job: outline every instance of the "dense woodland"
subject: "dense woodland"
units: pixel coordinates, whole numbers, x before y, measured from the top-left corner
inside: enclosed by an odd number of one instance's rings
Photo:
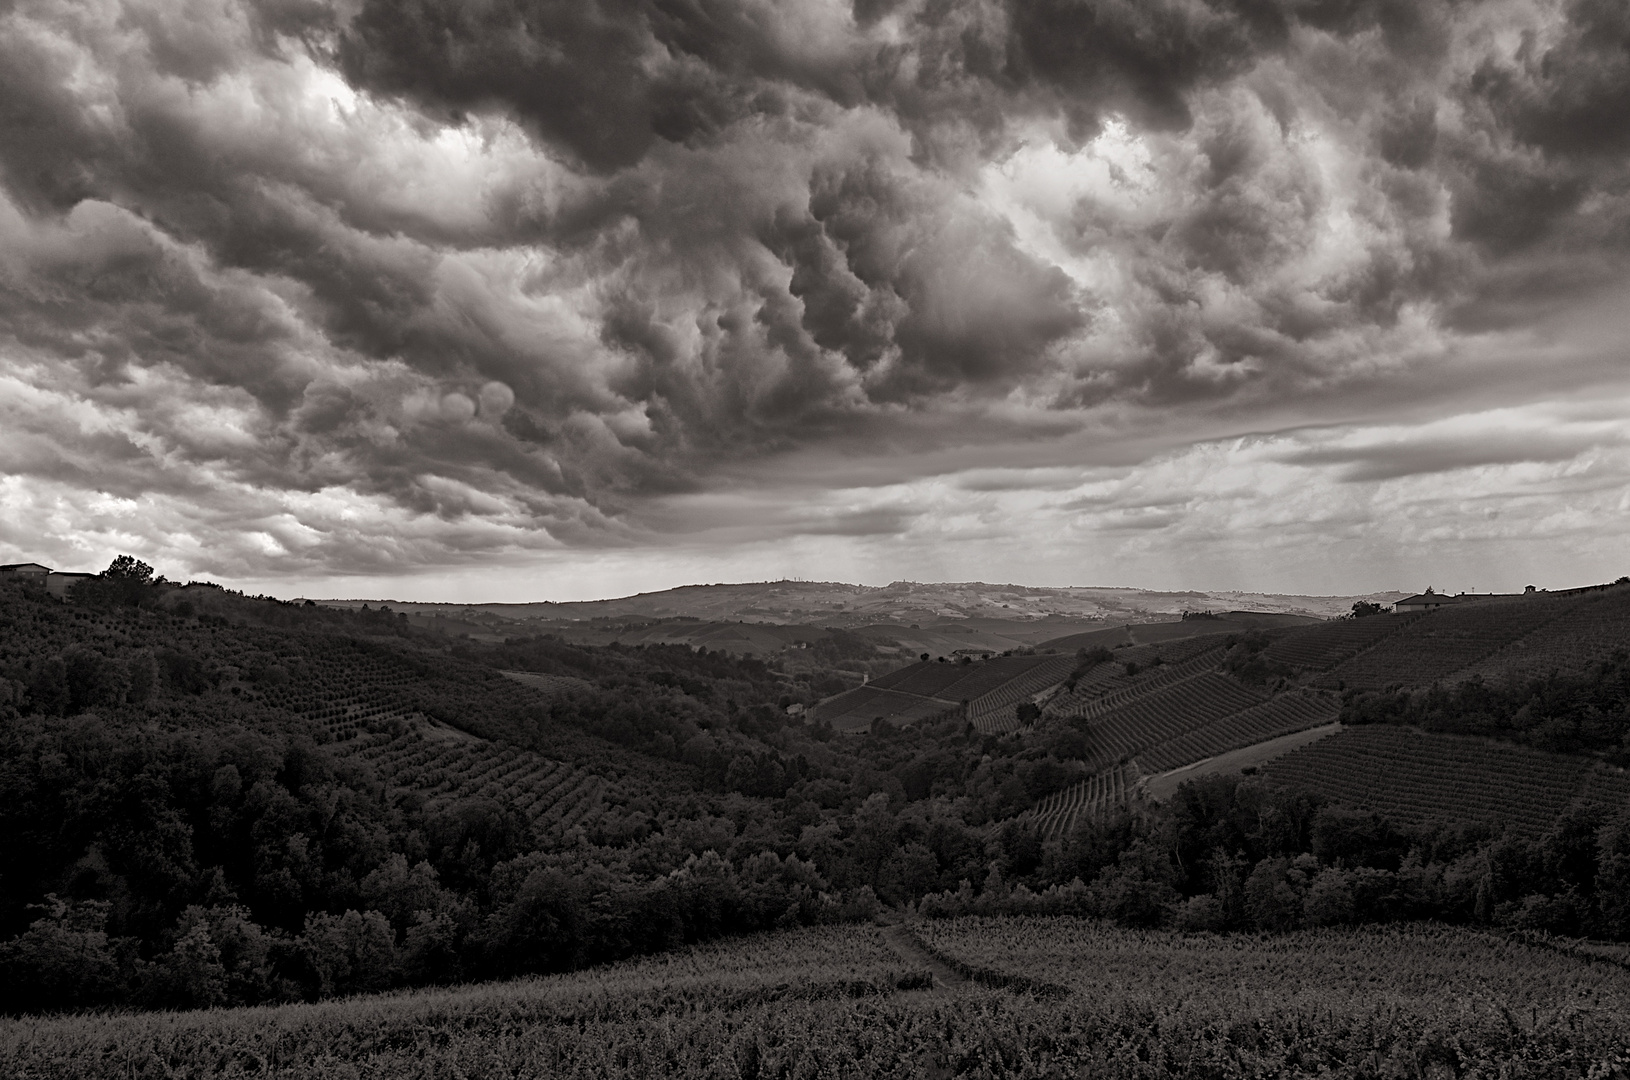
[[[414,629],[387,609],[340,611],[154,582],[147,568],[125,560],[63,604],[15,581],[0,587],[0,1006],[11,1012],[121,1003],[160,1007],[275,1001],[576,967],[739,931],[863,918],[882,905],[909,905],[928,915],[1034,910],[1099,915],[1133,926],[1268,929],[1426,918],[1630,938],[1630,826],[1597,810],[1573,813],[1536,841],[1483,827],[1414,829],[1235,776],[1191,783],[1163,807],[1123,813],[1046,842],[1016,814],[1086,774],[1087,733],[1065,722],[1020,735],[981,735],[958,721],[840,736],[785,711],[819,693],[768,661],[668,646],[587,648],[544,637],[487,646]],[[390,727],[411,714],[596,773],[608,792],[599,812],[566,826],[530,817],[504,798],[446,798],[386,776],[347,749],[357,726]],[[1352,720],[1396,720],[1613,753],[1624,744],[1623,658],[1580,675],[1504,692],[1472,685],[1439,692],[1350,697]],[[1234,641],[1228,665],[1250,679],[1277,679],[1258,638]],[[549,694],[504,677],[502,670],[554,677]],[[1106,651],[1081,655],[1081,670],[1115,661]],[[371,701],[358,721],[336,703]]]
[[[1350,723],[1396,723],[1433,731],[1484,736],[1517,742],[1556,752],[1597,754],[1615,765],[1630,766],[1630,653],[1622,650],[1579,671],[1554,671],[1501,686],[1478,678],[1447,686],[1374,692],[1348,692],[1343,713],[1343,720]]]

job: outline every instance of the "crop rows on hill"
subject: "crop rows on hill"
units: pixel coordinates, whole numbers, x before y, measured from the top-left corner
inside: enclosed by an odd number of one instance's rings
[[[923,696],[936,697],[946,688],[965,676],[959,665],[927,661],[912,664],[904,668],[882,675],[868,684],[876,688]]]
[[[623,1078],[660,1076],[857,1077],[880,1080],[949,1076],[1068,1076],[1154,1080],[1201,1076],[1564,1077],[1621,1080],[1630,1027],[1630,980],[1623,968],[1492,934],[1426,923],[1280,935],[1200,934],[1119,929],[1103,921],[1068,917],[925,920],[902,933],[909,951],[872,925],[790,932],[780,958],[744,966],[733,953],[765,949],[762,938],[733,939],[671,973],[648,962],[532,979],[260,1009],[88,1014],[0,1020],[0,1075],[81,1080],[219,1076],[400,1078],[526,1076]],[[921,952],[935,956],[938,968],[975,972],[976,984],[938,986],[929,994],[897,992],[934,983]],[[1064,985],[1069,996],[1026,992],[1042,979]]]
[[[1056,715],[1089,720],[1106,714],[1141,697],[1215,667],[1222,655],[1219,647],[1197,655],[1178,663],[1163,663],[1129,684],[1116,687],[1099,685],[1096,696],[1089,697],[1080,693],[1080,685],[1067,703],[1052,711]]]
[[[1126,802],[1139,776],[1136,767],[1117,766],[1098,773],[1042,800],[1034,810],[1036,827],[1044,840],[1066,835],[1080,822],[1098,817],[1107,810]]]
[[[954,704],[977,698],[1041,666],[1057,663],[1070,658],[1051,656],[1016,656],[995,658],[969,663],[918,662],[879,677],[867,685],[880,689],[935,698]]]
[[[1563,612],[1569,599],[1537,597],[1506,602],[1476,602],[1444,607],[1425,615],[1374,646],[1331,669],[1324,680],[1348,686],[1377,689],[1395,685],[1430,685],[1486,658],[1498,650],[1534,631]]]
[[[868,684],[828,699],[817,708],[817,717],[844,731],[863,728],[880,717],[898,724],[908,724],[944,714],[968,702],[967,714],[981,731],[1010,730],[1018,725],[1012,706],[1063,680],[1077,663],[1073,656],[1048,656],[1001,657],[969,664],[917,663],[888,674]]]
[[[1562,1022],[1562,1027],[1607,1021],[1619,1043],[1630,1014],[1630,973],[1612,964],[1592,963],[1535,942],[1527,943],[1473,929],[1421,923],[1257,936],[1121,930],[1096,919],[1063,916],[1033,920],[974,917],[922,921],[916,929],[921,941],[937,955],[981,969],[1049,977],[1092,997],[1114,992],[1148,1004],[1166,1000],[1179,1010],[1203,1000],[1226,1016],[1240,1019],[1270,1000],[1321,1015],[1366,1014],[1400,1018],[1425,1005],[1443,1009],[1448,1030],[1472,1023],[1474,1000],[1512,1031],[1517,1013],[1530,1025],[1542,1022],[1541,1002],[1590,1001],[1590,1006]],[[1274,1075],[1387,1076],[1390,1071],[1341,1069],[1313,1072],[1294,1068]],[[1415,1060],[1390,1075],[1453,1076],[1453,1068],[1415,1070]],[[1196,1075],[1269,1075],[1249,1069],[1230,1074],[1200,1069]],[[1473,1069],[1464,1075],[1505,1075],[1504,1069]],[[1530,1075],[1563,1075],[1541,1069]]]
[[[1068,653],[1095,648],[1116,649],[1132,644],[1129,625],[1122,625],[1103,629],[1066,635],[1043,641],[1041,647]]]
[[[1045,710],[1048,715],[1077,715],[1074,710],[1079,703],[1091,701],[1123,689],[1132,689],[1135,694],[1153,678],[1168,669],[1178,667],[1221,648],[1226,638],[1218,634],[1209,634],[1194,638],[1139,646],[1117,650],[1111,660],[1097,664],[1080,677],[1071,692],[1054,697]],[[1189,671],[1200,670],[1216,662],[1213,655],[1209,661],[1184,669]],[[1136,674],[1127,675],[1126,667],[1136,665]]]
[[[1171,740],[1153,745],[1138,754],[1137,763],[1143,771],[1151,773],[1166,771],[1282,736],[1333,722],[1338,717],[1340,706],[1334,698],[1319,694],[1287,693],[1224,718]]]
[[[295,664],[296,671],[286,683],[264,687],[260,694],[267,704],[301,716],[332,740],[342,741],[392,719],[409,720],[409,714],[402,709],[396,691],[411,685],[417,676],[405,666],[382,656],[366,654],[344,643],[335,643],[329,651],[312,650]]]
[[[1263,701],[1262,695],[1228,676],[1214,672],[1205,672],[1136,699],[1097,719],[1089,728],[1089,764],[1102,768],[1159,743],[1170,741],[1222,718],[1247,709]]]
[[[1136,647],[1118,652],[1117,659],[1130,660],[1143,664],[1158,656],[1165,664],[1178,664],[1222,646],[1233,635],[1220,632],[1214,632],[1188,638]]]
[[[396,734],[383,733],[360,738],[351,753],[372,765],[384,781],[394,786],[423,792],[433,804],[466,798],[484,797],[507,802],[540,825],[566,828],[597,810],[603,784],[597,776],[528,751],[496,746],[483,740],[462,737],[432,738],[417,730]]]
[[[844,714],[872,702],[882,701],[894,695],[872,684],[867,684],[840,693],[819,703],[815,708],[815,715],[818,720],[831,721]]]
[[[1344,618],[1297,630],[1270,643],[1262,652],[1269,659],[1300,668],[1324,670],[1373,645],[1406,626],[1416,616],[1383,614],[1359,618]]]
[[[1073,666],[1073,658],[1068,656],[1045,656],[1028,656],[1001,657],[963,666],[964,676],[946,687],[937,696],[953,702],[968,701],[972,710],[972,703],[1008,685],[1014,680],[1033,675],[1039,670],[1045,672],[1062,668],[1055,681],[1063,681]]]
[[[1338,802],[1379,811],[1404,822],[1449,821],[1503,822],[1522,834],[1536,835],[1545,831],[1581,790],[1590,761],[1466,736],[1436,734],[1387,725],[1353,727],[1295,750],[1265,767],[1264,772],[1275,783],[1322,792]]]
[[[982,732],[1011,730],[1018,725],[1016,710],[1018,704],[1043,692],[1064,680],[1074,668],[1076,661],[1072,656],[1050,657],[995,689],[969,702],[969,715],[976,728]]]
[[[946,713],[956,707],[937,699],[916,696],[874,687],[869,684],[845,692],[822,703],[816,710],[816,719],[829,723],[837,730],[851,731],[867,728],[875,719],[884,719],[900,727]]]
[[[1601,591],[1571,598],[1572,602],[1557,618],[1456,674],[1456,678],[1479,674],[1492,678],[1519,678],[1543,676],[1554,670],[1578,671],[1625,648],[1630,642],[1630,586],[1615,586]]]

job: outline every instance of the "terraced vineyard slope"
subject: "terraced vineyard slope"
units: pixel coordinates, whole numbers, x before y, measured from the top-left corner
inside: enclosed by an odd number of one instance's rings
[[[1077,685],[1073,692],[1049,703],[1049,715],[1088,720],[1095,719],[1151,693],[1215,668],[1222,655],[1222,647],[1218,646],[1191,658],[1173,663],[1163,663],[1142,672],[1136,677],[1116,674],[1113,670],[1104,671],[1100,678],[1098,669],[1088,673]]]
[[[835,730],[848,732],[865,730],[878,720],[885,720],[897,726],[905,726],[960,710],[960,706],[952,702],[865,685],[835,696],[820,704],[816,710],[816,719],[831,724]]]
[[[1029,669],[968,702],[968,718],[980,732],[1000,732],[1013,730],[1018,727],[1016,706],[1024,701],[1034,699],[1064,681],[1077,664],[1074,657],[1064,656],[1050,659]]]
[[[1339,701],[1332,695],[1303,691],[1282,694],[1167,741],[1151,746],[1137,756],[1138,767],[1149,773],[1165,772],[1231,751],[1334,722],[1340,711]]]
[[[1405,627],[1419,615],[1410,614],[1382,614],[1365,617],[1333,620],[1287,634],[1270,643],[1264,651],[1266,658],[1298,668],[1323,671],[1376,644]]]
[[[1126,803],[1133,796],[1140,773],[1134,764],[1109,768],[1050,796],[1038,803],[1033,813],[1035,824],[1043,840],[1068,834],[1078,823],[1096,818]]]
[[[348,757],[370,764],[378,776],[393,789],[425,794],[431,807],[444,806],[465,798],[487,798],[512,806],[545,830],[558,830],[589,821],[600,808],[606,784],[599,776],[530,751],[497,745],[456,730],[420,721],[396,730],[361,735],[342,748]]]
[[[1120,691],[1143,692],[1143,688],[1157,686],[1213,666],[1221,656],[1224,645],[1233,635],[1225,633],[1209,633],[1180,640],[1115,649],[1110,660],[1099,663],[1082,673],[1071,688],[1050,698],[1044,710],[1047,715],[1078,716],[1090,708],[1088,704]]]
[[[1016,706],[1025,699],[1037,697],[1065,680],[1077,663],[1073,656],[1064,655],[998,657],[969,663],[919,662],[887,674],[866,685],[838,694],[817,705],[816,718],[841,731],[864,730],[880,718],[901,726],[962,710],[983,731],[1010,730],[1017,726]]]
[[[1317,791],[1340,803],[1376,810],[1405,823],[1484,821],[1531,836],[1545,832],[1569,804],[1581,797],[1614,798],[1617,774],[1598,778],[1600,767],[1587,758],[1555,754],[1474,737],[1428,733],[1389,725],[1352,727],[1284,756],[1262,769],[1269,782]]]
[[[1579,602],[1575,597],[1535,596],[1505,601],[1471,602],[1441,608],[1413,620],[1375,645],[1329,670],[1323,681],[1329,685],[1375,689],[1391,686],[1425,686],[1450,677],[1543,627]]]
[[[1530,633],[1511,642],[1451,676],[1455,679],[1480,675],[1488,679],[1503,681],[1544,676],[1553,671],[1578,671],[1630,647],[1630,583],[1587,593],[1572,599],[1558,616]]]
[[[1092,720],[1088,726],[1089,766],[1101,769],[1136,756],[1145,750],[1196,731],[1212,723],[1263,703],[1266,696],[1221,672],[1205,671],[1127,702]]]

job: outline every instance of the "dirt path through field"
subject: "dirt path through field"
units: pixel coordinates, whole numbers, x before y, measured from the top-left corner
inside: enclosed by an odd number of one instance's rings
[[[909,963],[927,968],[933,975],[934,987],[922,990],[904,991],[906,995],[917,994],[929,996],[949,996],[970,982],[966,977],[935,957],[920,946],[903,922],[891,922],[881,927],[884,940],[901,958]]]
[[[1181,783],[1209,775],[1237,772],[1247,766],[1262,765],[1295,749],[1340,732],[1343,724],[1335,722],[1280,736],[1196,762],[1143,780],[1143,792],[1155,800],[1164,800],[1170,797]]]

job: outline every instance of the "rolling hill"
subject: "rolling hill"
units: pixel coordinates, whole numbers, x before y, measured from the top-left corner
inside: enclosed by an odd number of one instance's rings
[[[1630,936],[1607,884],[1548,876],[1562,845],[1595,844],[1603,878],[1630,849],[1630,586],[1451,604],[1426,614],[1323,621],[1246,611],[1105,626],[1052,622],[1034,646],[921,661],[875,622],[808,633],[770,623],[625,619],[598,645],[514,624],[489,638],[444,633],[388,606],[346,609],[245,597],[215,588],[96,579],[63,600],[0,580],[0,863],[0,981],[6,1009],[277,1002],[378,988],[567,969],[745,930],[865,918],[880,905],[948,912],[1074,910],[1135,925],[1204,928],[1293,925],[1305,915],[1255,915],[1239,897],[1315,896],[1314,877],[1337,891],[1304,917],[1390,921],[1406,910],[1497,925]],[[1445,881],[1454,860],[1503,859],[1500,877],[1392,904],[1407,856]],[[1234,887],[1208,867],[1219,851],[1241,862]],[[971,616],[954,643],[994,632]],[[662,641],[676,626],[699,642]]]
[[[1044,722],[1056,729],[1067,723],[1086,735],[1085,763],[1092,774],[1046,798],[1026,815],[1051,837],[1147,795],[1168,798],[1178,781],[1219,772],[1218,762],[1352,806],[1381,811],[1405,823],[1479,822],[1537,837],[1566,810],[1586,805],[1615,809],[1630,807],[1630,792],[1622,768],[1630,754],[1607,747],[1607,758],[1511,744],[1522,731],[1501,728],[1502,740],[1455,733],[1455,725],[1476,729],[1478,709],[1513,709],[1538,695],[1608,695],[1601,703],[1554,704],[1563,733],[1542,735],[1551,743],[1586,740],[1573,713],[1607,707],[1614,691],[1597,686],[1604,671],[1614,679],[1630,646],[1630,582],[1562,593],[1471,599],[1424,613],[1374,615],[1257,632],[1255,641],[1235,635],[1181,639],[1154,665],[1152,647],[1122,648],[1047,700]],[[1362,724],[1388,718],[1386,726],[1343,727],[1335,721],[1350,714]],[[1256,677],[1251,687],[1225,673],[1231,667]],[[1446,684],[1466,687],[1439,706]],[[1407,726],[1422,721],[1443,728],[1441,732]],[[1566,681],[1570,672],[1577,680],[1598,680],[1581,688]]]
[[[1133,588],[1079,587],[1058,588],[978,583],[932,583],[898,582],[878,587],[825,582],[782,581],[760,583],[695,585],[616,599],[561,603],[443,604],[387,600],[392,609],[417,616],[559,623],[620,622],[684,618],[707,622],[823,623],[851,627],[870,623],[927,624],[939,619],[966,620],[984,631],[1019,633],[1025,645],[1037,642],[1023,624],[1037,623],[1059,635],[1059,620],[1094,620],[1102,622],[1170,621],[1185,611],[1246,612],[1328,618],[1346,614],[1357,599],[1389,603],[1406,595],[1400,592],[1320,597],[1236,592],[1164,592]],[[321,604],[354,608],[380,600],[322,600]]]

